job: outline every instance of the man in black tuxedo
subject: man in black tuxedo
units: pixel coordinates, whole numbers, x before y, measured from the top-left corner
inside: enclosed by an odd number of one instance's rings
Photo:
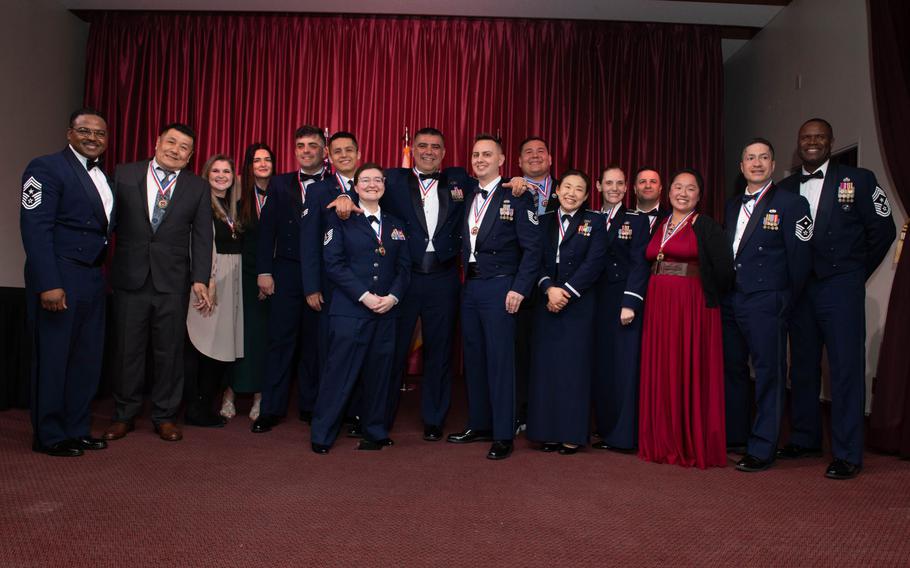
[[[153,159],[122,165],[115,172],[114,197],[118,213],[112,275],[116,337],[116,371],[113,387],[115,406],[113,421],[103,436],[108,440],[120,439],[132,430],[135,417],[141,411],[143,386],[146,373],[146,354],[151,346],[153,369],[151,398],[153,406],[151,416],[156,431],[165,441],[179,441],[183,435],[175,421],[183,390],[184,371],[183,354],[190,286],[194,295],[194,309],[211,307],[206,285],[211,275],[213,232],[209,185],[204,180],[185,169],[194,149],[195,132],[184,124],[174,123],[163,127],[157,140]]]

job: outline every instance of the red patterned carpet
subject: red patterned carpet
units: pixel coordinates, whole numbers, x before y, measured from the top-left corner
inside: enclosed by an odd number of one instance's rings
[[[570,456],[540,453],[521,437],[512,458],[499,463],[484,459],[487,444],[461,445],[422,442],[416,408],[417,392],[408,393],[394,436],[397,445],[379,452],[355,452],[353,439],[342,438],[328,457],[310,453],[307,425],[292,419],[265,435],[250,434],[246,416],[238,417],[223,430],[187,428],[184,442],[160,442],[145,420],[127,438],[81,458],[51,458],[31,452],[27,412],[19,410],[0,412],[0,567],[83,566],[91,567],[374,566],[910,566],[910,462],[867,453],[865,470],[856,481],[836,482],[822,477],[828,458],[781,463],[767,473],[743,474],[728,468],[701,471],[641,462],[635,456],[589,451]],[[110,402],[98,404],[94,426],[105,427]],[[461,426],[463,408],[456,409],[447,432]]]

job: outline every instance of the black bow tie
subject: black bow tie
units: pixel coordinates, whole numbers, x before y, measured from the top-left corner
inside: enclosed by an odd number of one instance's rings
[[[374,215],[369,215],[367,218],[371,225],[374,224],[379,224],[379,222],[378,218]]]
[[[94,168],[98,167],[97,168],[101,169],[101,158],[96,158],[98,159],[91,159],[87,160],[87,165],[86,163],[87,171],[90,171],[89,172]]]
[[[488,197],[489,193],[489,191],[487,190],[479,189],[478,191],[484,200]]]
[[[308,174],[300,172],[299,175],[299,180],[301,184],[307,181],[321,181],[321,174]]]
[[[642,215],[654,216],[658,215],[660,209],[656,207],[649,211],[644,211],[639,209],[639,213],[644,214]]]
[[[824,174],[820,169],[810,174],[800,174],[800,183],[804,183],[812,179],[824,179]]]
[[[568,214],[563,214],[561,218],[563,224],[564,224],[571,219],[571,216]]]
[[[430,179],[439,180],[440,176],[439,172],[435,172],[433,173],[426,174],[422,173],[418,173],[418,177],[420,181],[424,181]]]
[[[261,196],[265,196],[266,194],[266,190],[262,189],[260,189],[257,185],[255,188],[256,193]]]
[[[745,204],[757,198],[758,197],[758,193],[751,194],[747,193],[743,193],[745,194],[742,197],[742,203]]]

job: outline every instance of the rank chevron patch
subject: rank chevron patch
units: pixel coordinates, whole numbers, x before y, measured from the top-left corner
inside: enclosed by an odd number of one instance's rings
[[[27,210],[30,210],[34,209],[40,205],[42,200],[42,184],[39,182],[32,176],[27,180],[23,186],[22,195],[22,207]]]

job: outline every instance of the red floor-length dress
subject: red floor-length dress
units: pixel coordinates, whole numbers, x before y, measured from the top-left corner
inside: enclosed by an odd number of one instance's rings
[[[650,279],[644,308],[640,390],[639,434],[639,457],[647,461],[700,467],[722,466],[726,463],[721,314],[719,308],[707,308],[700,279],[687,276],[654,274]],[[691,223],[685,222],[663,247],[664,261],[698,263],[697,241]],[[654,262],[659,252],[664,231],[665,220],[655,233],[646,251],[647,260]]]

